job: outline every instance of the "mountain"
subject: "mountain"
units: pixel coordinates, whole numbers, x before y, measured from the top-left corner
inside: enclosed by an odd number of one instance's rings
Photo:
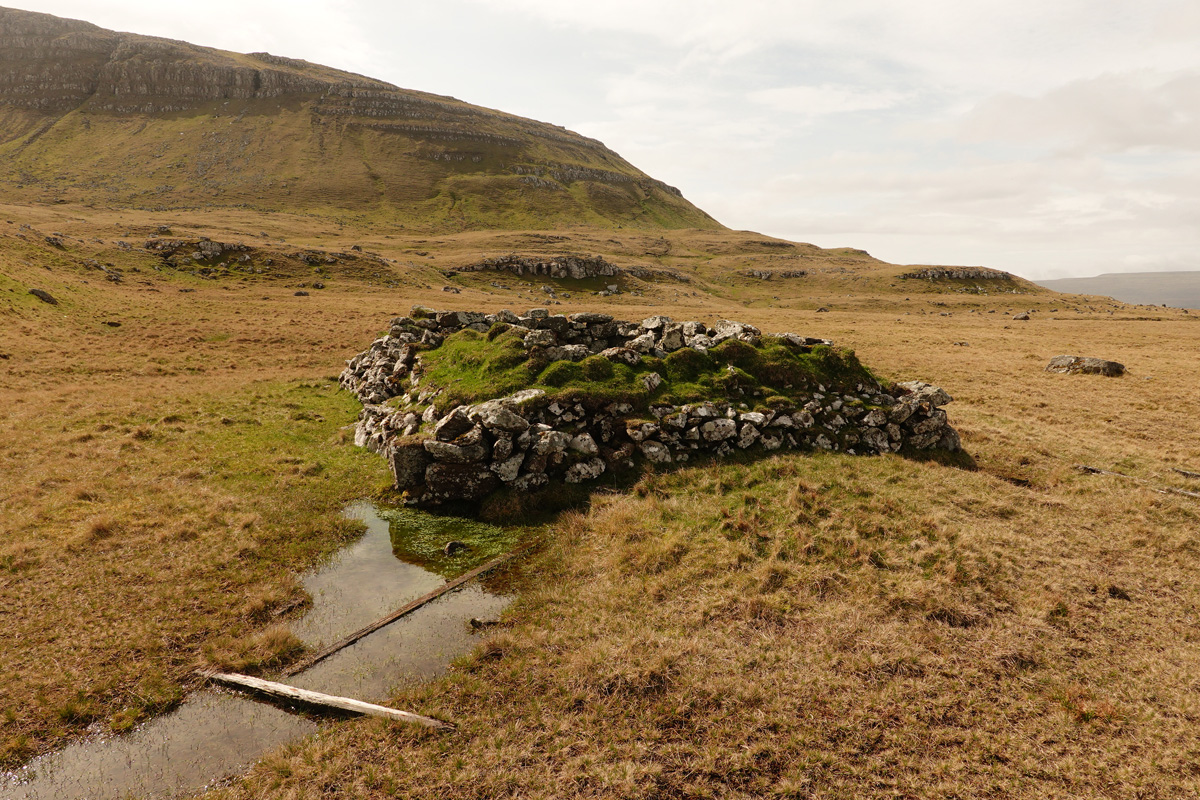
[[[321,214],[438,230],[575,226],[721,229],[720,225],[667,184],[649,177],[598,141],[559,127],[294,59],[263,53],[238,54],[165,39],[109,31],[87,23],[0,7],[0,186],[9,202],[87,203],[159,210],[222,207]]]
[[[1128,303],[1160,305],[1193,309],[1200,308],[1200,271],[1180,271],[1176,272],[1111,273],[1090,277],[1036,281],[1039,285],[1060,292],[1103,295]]]

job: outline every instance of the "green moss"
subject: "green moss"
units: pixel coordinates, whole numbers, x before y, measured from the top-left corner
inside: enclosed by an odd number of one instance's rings
[[[806,349],[768,336],[760,347],[732,339],[722,343],[705,354],[686,348],[669,354],[665,359],[644,356],[635,366],[611,362],[597,354],[580,362],[558,361],[550,363],[531,361],[526,354],[520,331],[498,324],[485,335],[467,329],[447,337],[439,348],[428,350],[421,356],[426,369],[420,385],[439,387],[443,392],[439,405],[452,406],[477,402],[528,388],[543,388],[549,399],[570,400],[594,408],[613,402],[626,402],[644,411],[651,401],[678,404],[708,400],[750,401],[757,397],[769,397],[768,406],[785,406],[803,399],[818,386],[850,388],[859,383],[876,382],[851,351],[822,346]],[[652,393],[647,391],[641,378],[653,372],[663,377],[663,384]]]
[[[552,387],[562,387],[571,384],[577,384],[584,380],[584,372],[578,363],[567,361],[555,361],[545,368],[538,377],[538,383]]]
[[[431,515],[402,507],[379,507],[379,514],[388,521],[393,553],[403,561],[416,564],[446,578],[451,579],[504,553],[514,549],[520,530],[515,528],[507,529],[464,518]],[[449,555],[444,550],[449,541],[462,542],[466,547]]]

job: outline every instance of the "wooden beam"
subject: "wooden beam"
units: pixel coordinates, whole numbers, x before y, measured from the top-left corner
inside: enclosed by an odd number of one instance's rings
[[[435,729],[454,729],[454,725],[437,719],[345,697],[329,695],[284,684],[235,673],[207,673],[206,677],[214,681],[259,693],[305,704],[324,707],[357,714],[379,717],[416,724]]]
[[[1174,488],[1161,488],[1150,485],[1148,481],[1130,475],[1081,464],[1075,466],[1080,471],[1085,473],[1111,476],[1126,479],[1146,486],[1152,491],[1162,494],[1173,494],[1200,499],[1200,493]]]
[[[360,629],[320,651],[301,660],[284,671],[282,675],[289,677],[299,673],[383,627],[395,621],[437,598],[459,587],[476,577],[495,568],[528,549],[525,547],[502,555],[474,569]]]

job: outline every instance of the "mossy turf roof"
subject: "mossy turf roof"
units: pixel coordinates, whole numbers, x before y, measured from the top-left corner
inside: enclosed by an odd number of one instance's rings
[[[730,338],[703,353],[686,347],[659,358],[643,355],[634,366],[593,355],[578,362],[563,360],[547,361],[536,352],[526,353],[521,332],[498,323],[486,334],[464,329],[447,337],[440,347],[423,352],[421,388],[441,388],[440,405],[451,407],[508,395],[526,388],[544,389],[548,400],[579,402],[594,407],[621,401],[643,410],[653,403],[674,404],[727,400],[750,405],[803,404],[817,388],[851,390],[859,384],[877,385],[876,379],[859,363],[853,351],[824,345],[806,348],[776,337],[764,337],[758,346]],[[645,378],[656,372],[663,382],[649,390]]]

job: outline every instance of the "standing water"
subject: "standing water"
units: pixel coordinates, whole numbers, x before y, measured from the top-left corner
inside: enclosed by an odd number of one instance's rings
[[[126,735],[89,738],[31,762],[19,771],[0,777],[0,796],[17,800],[114,800],[131,796],[162,797],[198,790],[246,770],[272,748],[318,730],[317,722],[225,690],[205,689],[191,694],[178,709],[144,724]],[[344,513],[367,524],[367,535],[342,551],[327,565],[304,576],[302,583],[313,599],[312,608],[291,628],[313,651],[331,643],[444,583],[443,577],[424,567],[397,559],[397,554],[443,572],[465,570],[433,548],[435,541],[453,538],[471,542],[474,562],[490,556],[504,540],[502,531],[475,523],[433,519],[409,511],[382,511],[369,503],[355,503]],[[384,704],[395,686],[438,676],[451,660],[470,651],[474,644],[468,620],[497,616],[509,600],[469,584],[438,599],[322,661],[287,682],[302,688]]]

